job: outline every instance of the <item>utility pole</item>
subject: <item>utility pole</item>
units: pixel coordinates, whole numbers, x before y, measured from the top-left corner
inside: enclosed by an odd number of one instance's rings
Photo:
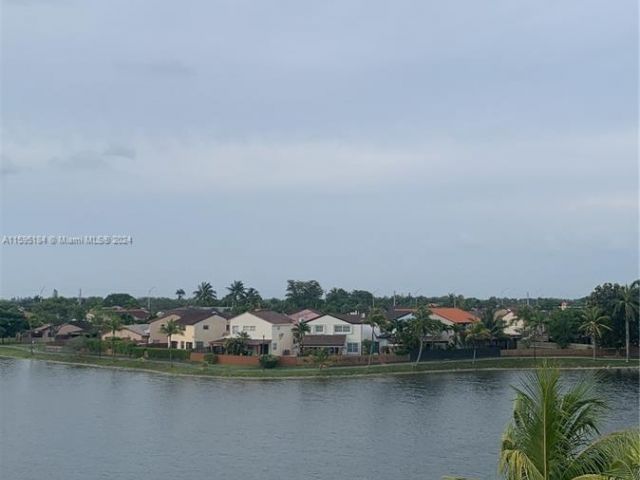
[[[147,305],[147,309],[149,312],[150,313],[151,311],[151,307],[150,309],[151,303],[151,294],[154,289],[155,289],[155,285],[148,290]]]

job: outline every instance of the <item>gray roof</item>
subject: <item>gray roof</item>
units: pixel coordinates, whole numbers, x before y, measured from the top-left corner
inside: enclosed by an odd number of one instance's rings
[[[227,319],[227,316],[223,314],[215,308],[209,307],[183,307],[171,310],[166,312],[160,317],[153,322],[167,318],[170,316],[178,316],[177,323],[183,325],[193,325],[201,321],[216,315]]]
[[[120,328],[127,329],[142,336],[150,334],[149,333],[149,324],[132,324],[128,325],[125,325]]]
[[[269,310],[256,310],[249,313],[262,319],[272,324],[291,324],[294,322],[291,318],[284,314]]]

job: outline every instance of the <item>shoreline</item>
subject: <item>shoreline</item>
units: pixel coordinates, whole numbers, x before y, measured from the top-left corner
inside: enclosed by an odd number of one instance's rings
[[[506,357],[486,359],[478,359],[473,367],[470,360],[458,360],[423,362],[414,368],[413,364],[395,364],[347,367],[330,367],[322,369],[312,369],[305,367],[280,367],[272,370],[256,368],[250,369],[235,367],[222,367],[214,364],[206,367],[195,364],[175,363],[173,367],[165,363],[146,361],[139,365],[130,365],[138,360],[114,358],[55,358],[58,354],[34,352],[34,356],[20,348],[0,346],[0,358],[9,358],[40,361],[57,364],[94,368],[143,372],[175,376],[216,379],[270,380],[310,379],[380,377],[402,375],[411,375],[449,373],[465,373],[487,371],[532,370],[538,367],[542,360],[548,360],[561,370],[589,371],[598,370],[610,371],[617,370],[640,370],[637,358],[628,364],[622,359],[599,359],[594,362],[591,358],[579,357],[544,357],[535,361],[530,357]]]

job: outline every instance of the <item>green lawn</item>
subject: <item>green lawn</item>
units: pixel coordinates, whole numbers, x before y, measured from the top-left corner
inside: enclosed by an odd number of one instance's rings
[[[423,362],[416,367],[411,364],[399,364],[347,367],[330,367],[321,369],[306,367],[283,367],[266,370],[256,367],[217,365],[204,365],[195,363],[175,362],[172,366],[166,362],[135,359],[88,356],[55,353],[35,352],[32,357],[28,347],[11,345],[0,345],[0,357],[31,358],[38,360],[61,362],[81,365],[114,368],[124,368],[163,373],[220,377],[269,378],[310,377],[326,377],[385,374],[394,374],[422,372],[439,372],[500,369],[523,369],[532,368],[543,363],[539,358],[536,362],[533,358],[501,358],[477,360],[475,365],[469,360]],[[562,358],[548,359],[560,368],[569,369],[594,368],[639,368],[638,360],[634,360],[627,365],[623,359],[599,359],[595,361],[589,358]]]

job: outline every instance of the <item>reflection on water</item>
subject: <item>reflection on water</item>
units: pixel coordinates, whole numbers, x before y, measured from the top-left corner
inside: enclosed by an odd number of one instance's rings
[[[183,478],[298,478],[371,479],[376,478],[413,479],[437,479],[446,473],[494,479],[501,431],[509,420],[514,394],[509,385],[519,383],[522,372],[487,372],[367,378],[264,381],[226,380],[180,377],[50,364],[25,360],[0,359],[0,462],[3,479],[116,479],[157,480]],[[637,372],[609,372],[599,380],[599,388],[614,407],[607,420],[606,431],[637,425],[638,385]],[[582,374],[568,371],[563,378],[573,382]]]

